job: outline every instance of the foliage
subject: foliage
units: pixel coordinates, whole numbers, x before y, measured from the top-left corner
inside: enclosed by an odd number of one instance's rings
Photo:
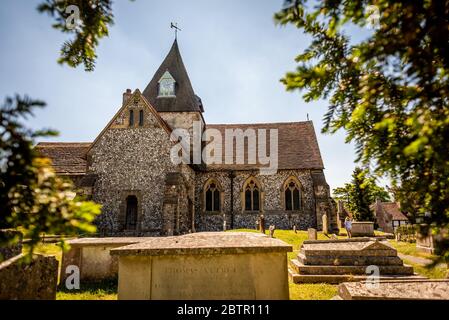
[[[372,165],[378,175],[388,175],[399,189],[398,198],[406,208],[412,197],[414,209],[409,211],[431,223],[436,232],[449,226],[449,21],[449,0],[412,1],[386,0],[344,0],[323,1],[287,0],[283,9],[275,15],[276,21],[283,25],[291,24],[312,37],[312,43],[295,59],[299,64],[295,72],[289,72],[282,81],[288,90],[305,90],[304,100],[329,99],[329,107],[324,119],[323,132],[333,133],[341,128],[347,131],[347,141],[355,141],[358,160],[367,165]],[[346,32],[349,28],[359,31],[362,40],[351,39]],[[446,257],[449,261],[449,246],[445,246]],[[429,217],[424,217],[426,212],[431,213]]]
[[[20,121],[31,115],[33,108],[45,106],[43,102],[17,96],[13,99],[8,97],[0,109],[0,229],[19,229],[25,237],[30,239],[30,248],[29,252],[31,255],[35,245],[39,242],[39,238],[42,233],[74,235],[80,232],[95,232],[95,227],[91,224],[96,215],[100,213],[100,206],[91,202],[81,201],[75,197],[74,188],[71,182],[56,175],[51,166],[50,160],[39,156],[33,146],[34,139],[57,134],[52,130],[33,131],[25,128]],[[0,245],[18,240],[4,236],[0,241]]]
[[[416,225],[412,225],[408,224],[406,225],[402,225],[398,227],[397,226],[396,232],[402,235],[406,235],[415,236],[415,235],[418,230],[417,226]]]
[[[378,199],[381,201],[386,202],[390,201],[390,197],[388,193],[384,188],[377,185],[375,177],[369,175],[367,171],[360,168],[355,168],[353,175],[353,179],[351,183],[346,183],[344,187],[335,188],[332,193],[336,199],[346,202],[348,208],[357,220],[362,221],[372,221],[374,217],[369,207],[372,204]]]
[[[62,45],[60,57],[57,62],[61,64],[66,64],[73,68],[83,64],[86,71],[94,71],[95,63],[97,57],[96,50],[100,39],[109,35],[109,27],[113,25],[112,0],[46,0],[37,7],[39,12],[48,14],[57,21],[53,25],[54,28],[66,33],[74,35],[74,39],[68,40]]]

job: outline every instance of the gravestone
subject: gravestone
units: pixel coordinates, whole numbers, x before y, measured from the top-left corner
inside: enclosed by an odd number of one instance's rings
[[[375,235],[374,232],[374,222],[362,222],[356,221],[358,222],[352,222],[352,226],[351,233],[352,237],[370,237]]]
[[[274,237],[275,227],[274,225],[270,225],[269,229],[270,237],[272,238]]]
[[[339,285],[338,292],[338,297],[333,299],[348,300],[449,300],[449,280],[411,280],[409,281],[380,281],[374,287],[373,285],[367,286],[365,282],[343,283]]]
[[[309,228],[308,231],[308,240],[317,240],[317,230],[313,228]]]
[[[111,255],[118,257],[119,261],[119,274],[118,297],[121,300],[135,299],[140,300],[222,300],[289,299],[286,252],[292,252],[292,247],[282,241],[263,235],[255,233],[233,232],[206,232],[173,237],[153,238],[148,241],[111,250]]]
[[[54,256],[46,256],[38,254],[34,254],[29,264],[25,260],[23,253],[0,263],[0,300],[56,300],[56,294],[58,275],[58,262]]]
[[[324,234],[328,234],[328,219],[327,214],[323,214],[322,219],[322,228],[324,229],[322,229]]]

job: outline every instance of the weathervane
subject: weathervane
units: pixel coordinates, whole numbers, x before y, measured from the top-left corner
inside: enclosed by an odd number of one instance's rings
[[[178,31],[182,31],[178,26],[178,24],[176,23],[171,22],[171,26],[169,26],[173,29],[175,29],[175,39],[177,39],[177,33]]]

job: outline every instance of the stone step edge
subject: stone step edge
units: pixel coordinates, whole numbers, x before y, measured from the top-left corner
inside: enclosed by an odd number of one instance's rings
[[[324,265],[304,265],[300,263],[297,259],[290,259],[290,265],[298,274],[305,275],[347,275],[351,274],[350,272],[344,273],[331,273],[338,271],[337,268],[344,268],[357,270],[358,268],[369,267],[364,265],[352,266],[346,266]],[[301,273],[299,268],[305,269],[309,269],[309,270],[314,268],[327,269],[329,273],[320,274],[306,273]],[[410,268],[413,273],[413,267],[405,264],[401,266],[379,266],[380,269],[384,269],[402,268],[405,270],[410,270]],[[366,274],[359,271],[356,273],[351,273],[354,275],[362,275]],[[410,275],[410,274],[404,272],[403,276]],[[384,274],[385,276],[385,271]]]
[[[351,275],[302,275],[295,273],[289,266],[288,271],[289,280],[296,284],[314,284],[318,283],[339,284],[345,282],[357,282],[366,281],[369,276]],[[414,273],[413,275],[405,276],[382,276],[378,279],[382,282],[385,281],[387,282],[424,281],[429,279],[418,274]]]
[[[379,250],[381,249],[365,250],[310,250],[306,250],[302,247],[298,252],[303,254],[307,257],[308,256],[362,256],[374,256],[393,257],[397,256],[397,251],[394,249],[385,249]]]
[[[325,266],[325,264],[317,264],[313,263],[309,264],[305,263],[309,260],[321,259],[329,261],[339,259],[344,260],[348,259],[352,259],[356,256],[335,256],[325,255],[321,256],[317,255],[307,256],[300,252],[297,255],[297,260],[304,265],[308,265]],[[397,260],[397,264],[385,264],[371,263],[376,265],[391,266],[403,266],[403,261],[397,256],[358,256],[358,258],[370,259],[385,258],[389,258]],[[340,266],[360,266],[353,264],[337,264]],[[333,264],[326,264],[331,265],[338,266]]]

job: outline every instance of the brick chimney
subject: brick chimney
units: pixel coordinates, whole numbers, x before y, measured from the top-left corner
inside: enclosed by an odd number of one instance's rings
[[[126,92],[123,93],[123,106],[128,102],[132,95],[132,93],[131,89],[126,89]]]

